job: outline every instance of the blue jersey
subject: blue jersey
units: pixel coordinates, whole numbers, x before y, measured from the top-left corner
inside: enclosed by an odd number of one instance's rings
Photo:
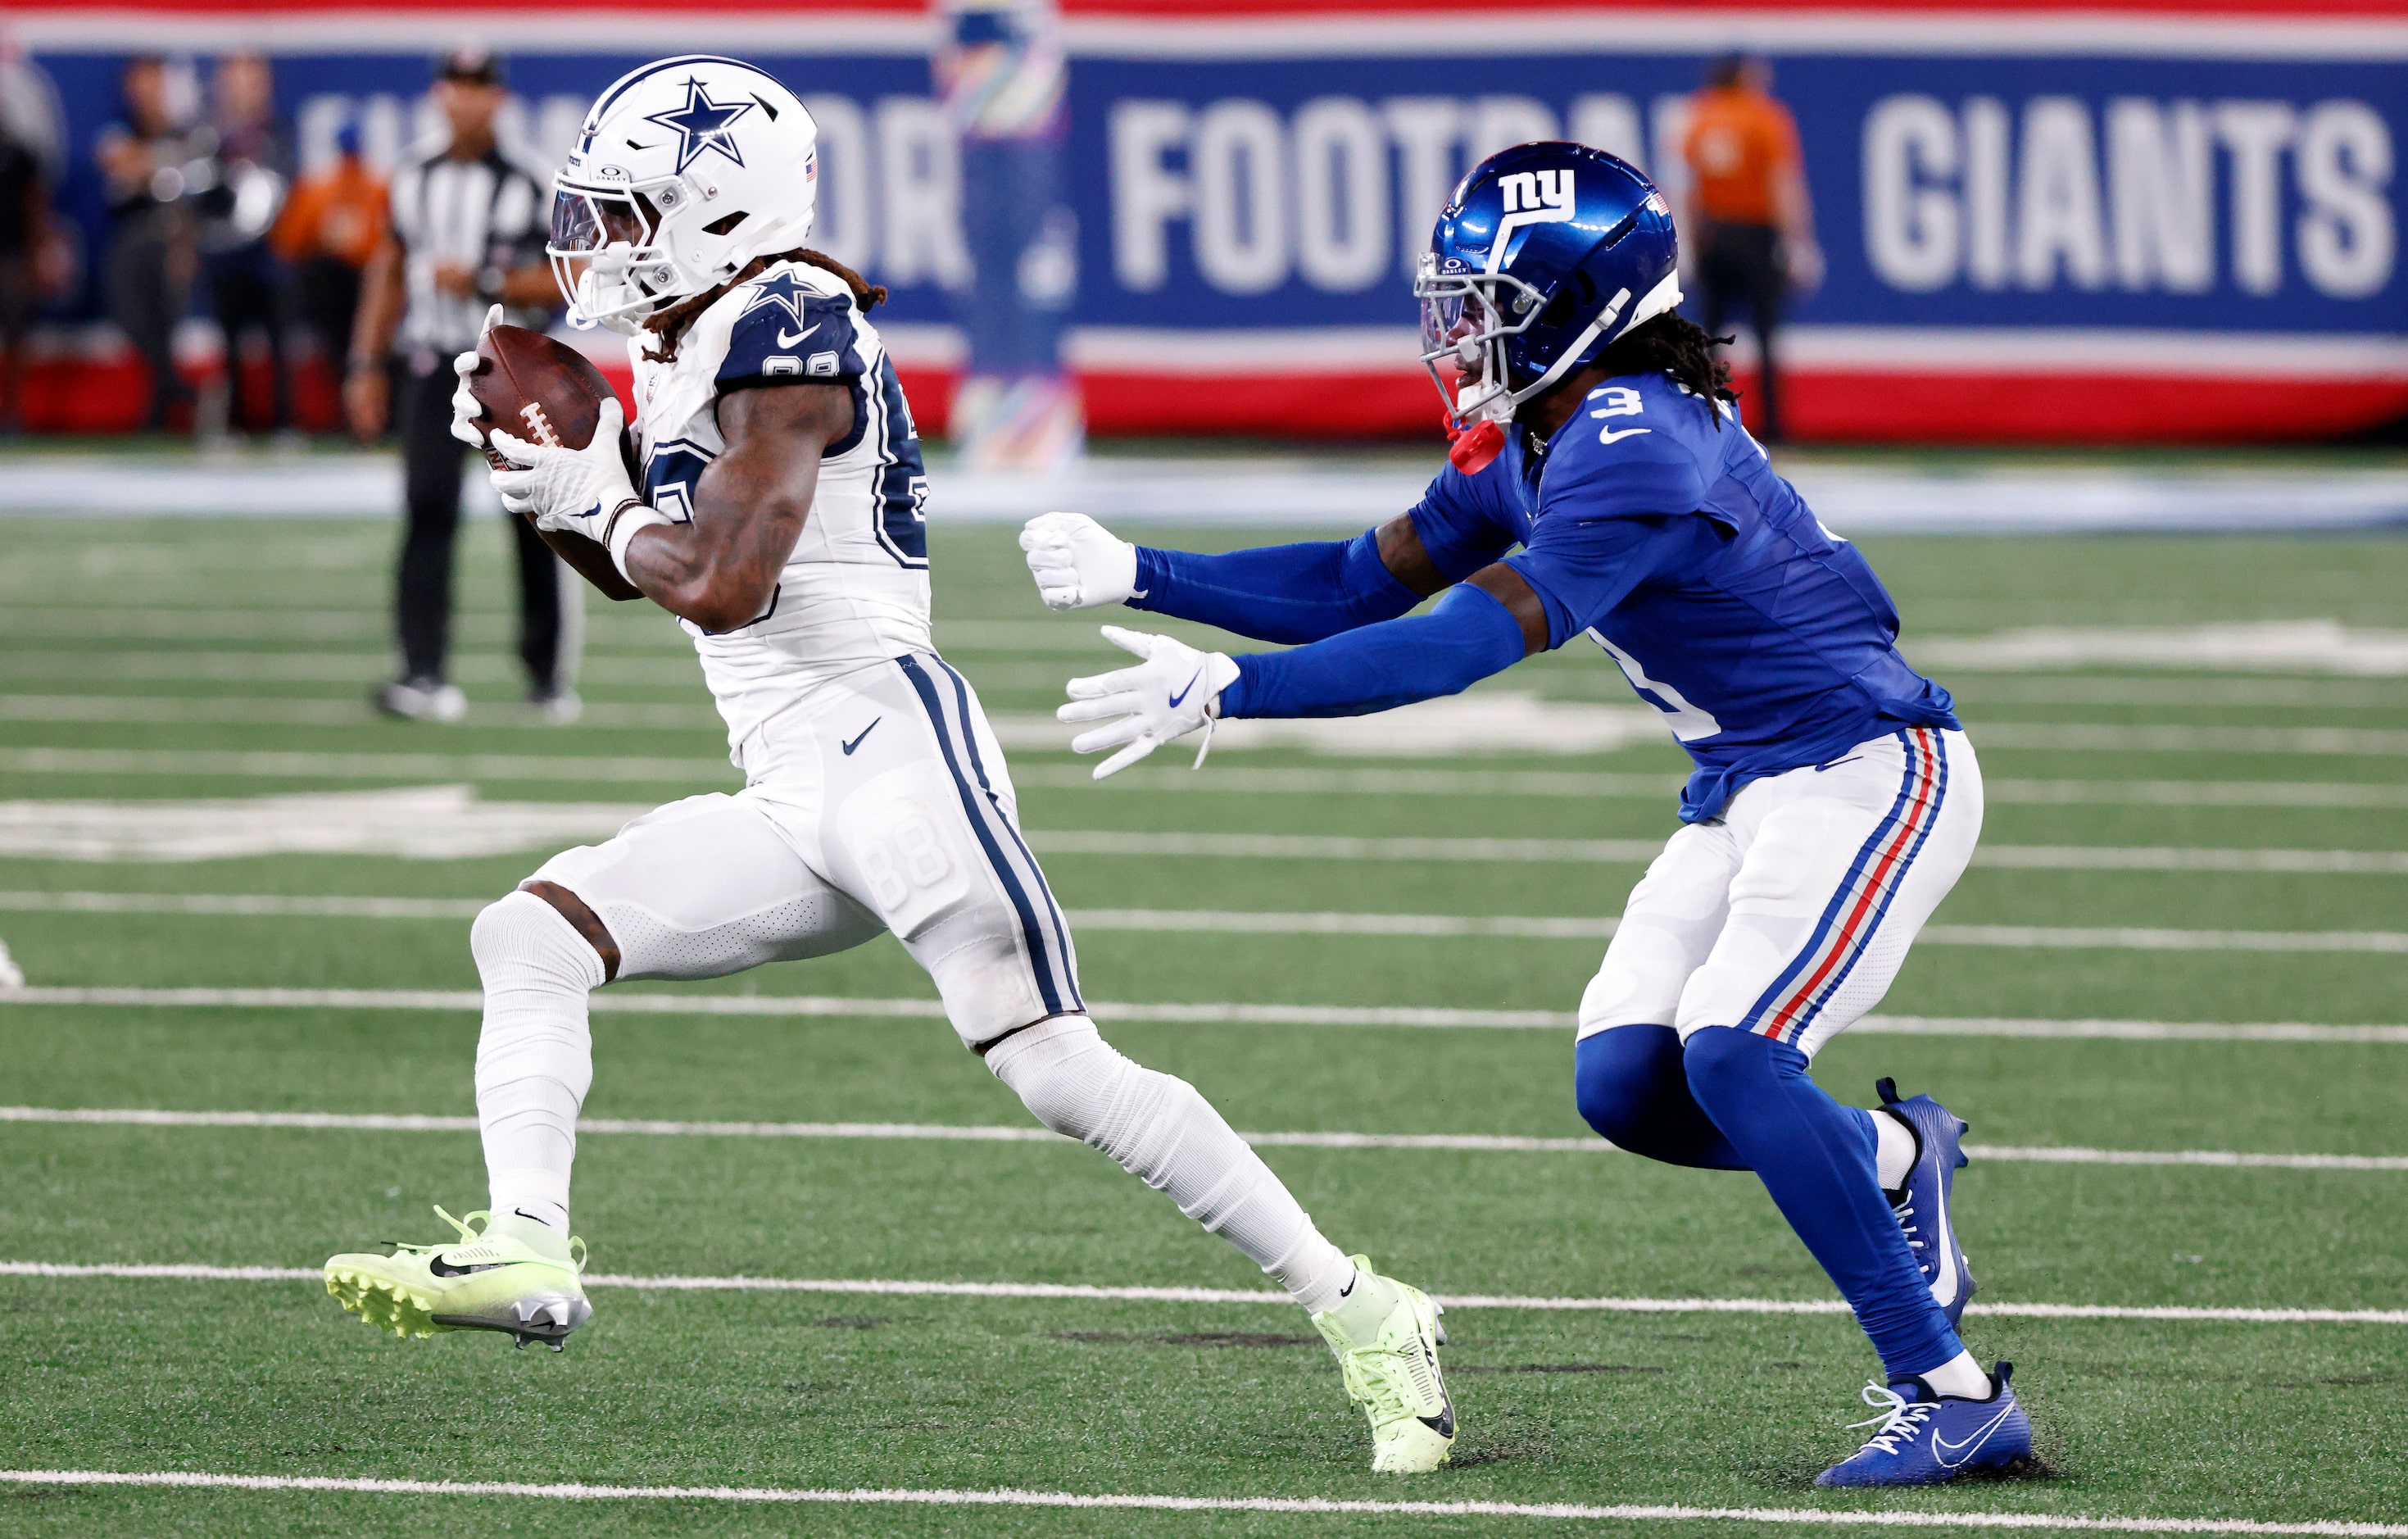
[[[1684,821],[1709,819],[1747,781],[1832,759],[1903,723],[1956,727],[1948,691],[1913,670],[1894,646],[1899,621],[1893,602],[1860,553],[1824,527],[1728,410],[1700,399],[1658,372],[1617,378],[1591,391],[1570,421],[1543,444],[1514,431],[1502,453],[1477,476],[1444,469],[1411,514],[1425,547],[1452,582],[1503,558],[1543,601],[1553,648],[1584,633],[1614,659],[1640,698],[1660,710],[1698,766],[1682,797]]]

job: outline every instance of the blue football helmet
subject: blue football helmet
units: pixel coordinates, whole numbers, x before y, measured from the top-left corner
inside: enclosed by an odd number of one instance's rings
[[[1426,364],[1455,422],[1509,421],[1517,406],[1594,359],[1623,333],[1680,304],[1674,224],[1666,199],[1641,172],[1612,154],[1574,143],[1548,141],[1519,145],[1486,158],[1463,180],[1436,224],[1430,249],[1419,260],[1413,291],[1421,302]],[[1452,391],[1438,367],[1444,361],[1459,372]]]

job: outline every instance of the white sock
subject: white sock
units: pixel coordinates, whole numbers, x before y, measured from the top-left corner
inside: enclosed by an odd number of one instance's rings
[[[566,1232],[577,1115],[593,1078],[587,996],[605,980],[601,958],[570,923],[542,899],[517,891],[482,911],[472,928],[471,945],[483,985],[484,1006],[475,1078],[492,1212],[500,1215],[516,1211]]]
[[[1940,1367],[1918,1375],[1938,1393],[1944,1396],[1975,1400],[1987,1400],[1991,1392],[1989,1375],[1979,1364],[1970,1350],[1965,1350]]]
[[[1870,1113],[1877,1135],[1876,1163],[1879,1182],[1885,1191],[1895,1191],[1905,1184],[1912,1172],[1917,1150],[1917,1135],[1902,1118],[1884,1108]]]
[[[1353,1266],[1320,1232],[1282,1182],[1205,1099],[1184,1081],[1135,1064],[1101,1039],[1087,1017],[1066,1014],[1006,1038],[985,1056],[988,1066],[1047,1128],[1101,1149],[1151,1187],[1167,1192],[1185,1215],[1234,1244],[1299,1301],[1327,1297],[1344,1287]]]

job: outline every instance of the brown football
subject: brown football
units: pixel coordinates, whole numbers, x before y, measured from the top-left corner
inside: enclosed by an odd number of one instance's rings
[[[495,427],[523,440],[577,449],[590,444],[602,401],[612,397],[612,388],[595,365],[579,351],[530,328],[504,324],[492,327],[480,340],[480,369],[472,379],[471,390],[484,409],[479,425],[490,431]],[[499,454],[488,448],[488,457],[500,468],[504,464]]]
[[[522,440],[575,449],[586,447],[593,439],[602,402],[615,397],[610,382],[586,355],[541,332],[507,324],[491,328],[479,341],[480,369],[470,380],[471,391],[483,409],[477,424],[487,434],[497,428]],[[640,591],[620,575],[603,547],[581,536],[556,529],[541,532],[555,551],[600,591],[617,600],[641,597]],[[621,449],[633,481],[638,478],[630,442],[623,436]],[[509,464],[487,439],[485,456],[498,469]]]

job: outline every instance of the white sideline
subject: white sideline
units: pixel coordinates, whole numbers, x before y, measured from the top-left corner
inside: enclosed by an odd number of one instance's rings
[[[1896,1016],[1869,1015],[1849,1029],[1857,1033],[2028,1038],[2408,1043],[2408,1026]],[[1567,1029],[1577,1024],[1570,1012],[1227,1003],[1135,1003],[1089,1000],[1089,1014],[1099,1021],[1185,1024],[1241,1024],[1454,1028]],[[481,996],[475,991],[28,986],[0,990],[0,1004],[188,1008],[346,1009],[481,1011]],[[856,1016],[940,1019],[944,1012],[936,1000],[775,995],[601,994],[592,997],[591,1008],[607,1013],[799,1017]]]
[[[2232,1519],[2131,1517],[2107,1518],[2046,1514],[1791,1508],[1715,1508],[1661,1504],[1533,1503],[1484,1501],[1435,1502],[1082,1493],[1021,1489],[739,1488],[435,1481],[354,1477],[218,1474],[204,1472],[0,1471],[0,1482],[35,1485],[333,1492],[388,1495],[512,1497],[572,1501],[705,1501],[724,1503],[1133,1510],[1175,1512],[1532,1518],[1553,1521],[1744,1521],[1776,1525],[1964,1528],[2151,1533],[2332,1536],[2336,1539],[2408,1539],[2408,1526],[2334,1520],[2297,1523]]]
[[[1106,909],[1068,911],[1073,928],[1089,932],[1234,933],[1603,940],[1612,936],[1619,921],[1612,916],[1474,916],[1340,912],[1261,912]],[[2408,953],[2408,931],[2244,931],[2114,927],[2049,927],[1932,925],[1918,935],[1921,944],[1985,947],[2395,954]],[[474,917],[484,899],[246,895],[0,891],[0,911],[186,913],[206,915],[453,919]],[[645,1008],[597,1001],[596,1008]]]
[[[463,1115],[0,1106],[0,1123],[314,1129],[419,1132],[474,1132],[479,1127],[476,1117]],[[1000,1125],[584,1118],[577,1124],[580,1136],[614,1134],[829,1140],[1048,1143],[1074,1142],[1041,1128]],[[2408,1157],[2251,1153],[2221,1150],[2139,1151],[2085,1147],[1966,1144],[1965,1152],[1975,1158],[2008,1162],[2408,1172]],[[1600,1138],[1461,1134],[1383,1134],[1340,1131],[1244,1131],[1238,1135],[1258,1147],[1587,1154],[1621,1152]]]
[[[1278,1290],[886,1279],[827,1279],[585,1273],[581,1280],[589,1287],[694,1292],[751,1292],[1258,1304],[1295,1307],[1288,1294]],[[2029,1318],[2114,1319],[2282,1324],[2309,1323],[2408,1325],[2408,1310],[2106,1305],[1978,1302],[1967,1304],[1967,1315]],[[1851,1310],[1842,1299],[1805,1300],[1532,1296],[1438,1293],[1435,1302],[1453,1309],[1635,1314],[1702,1313],[1789,1316],[1847,1315]],[[320,1281],[319,1269],[190,1264],[70,1263],[0,1261],[0,1276],[232,1281]]]

